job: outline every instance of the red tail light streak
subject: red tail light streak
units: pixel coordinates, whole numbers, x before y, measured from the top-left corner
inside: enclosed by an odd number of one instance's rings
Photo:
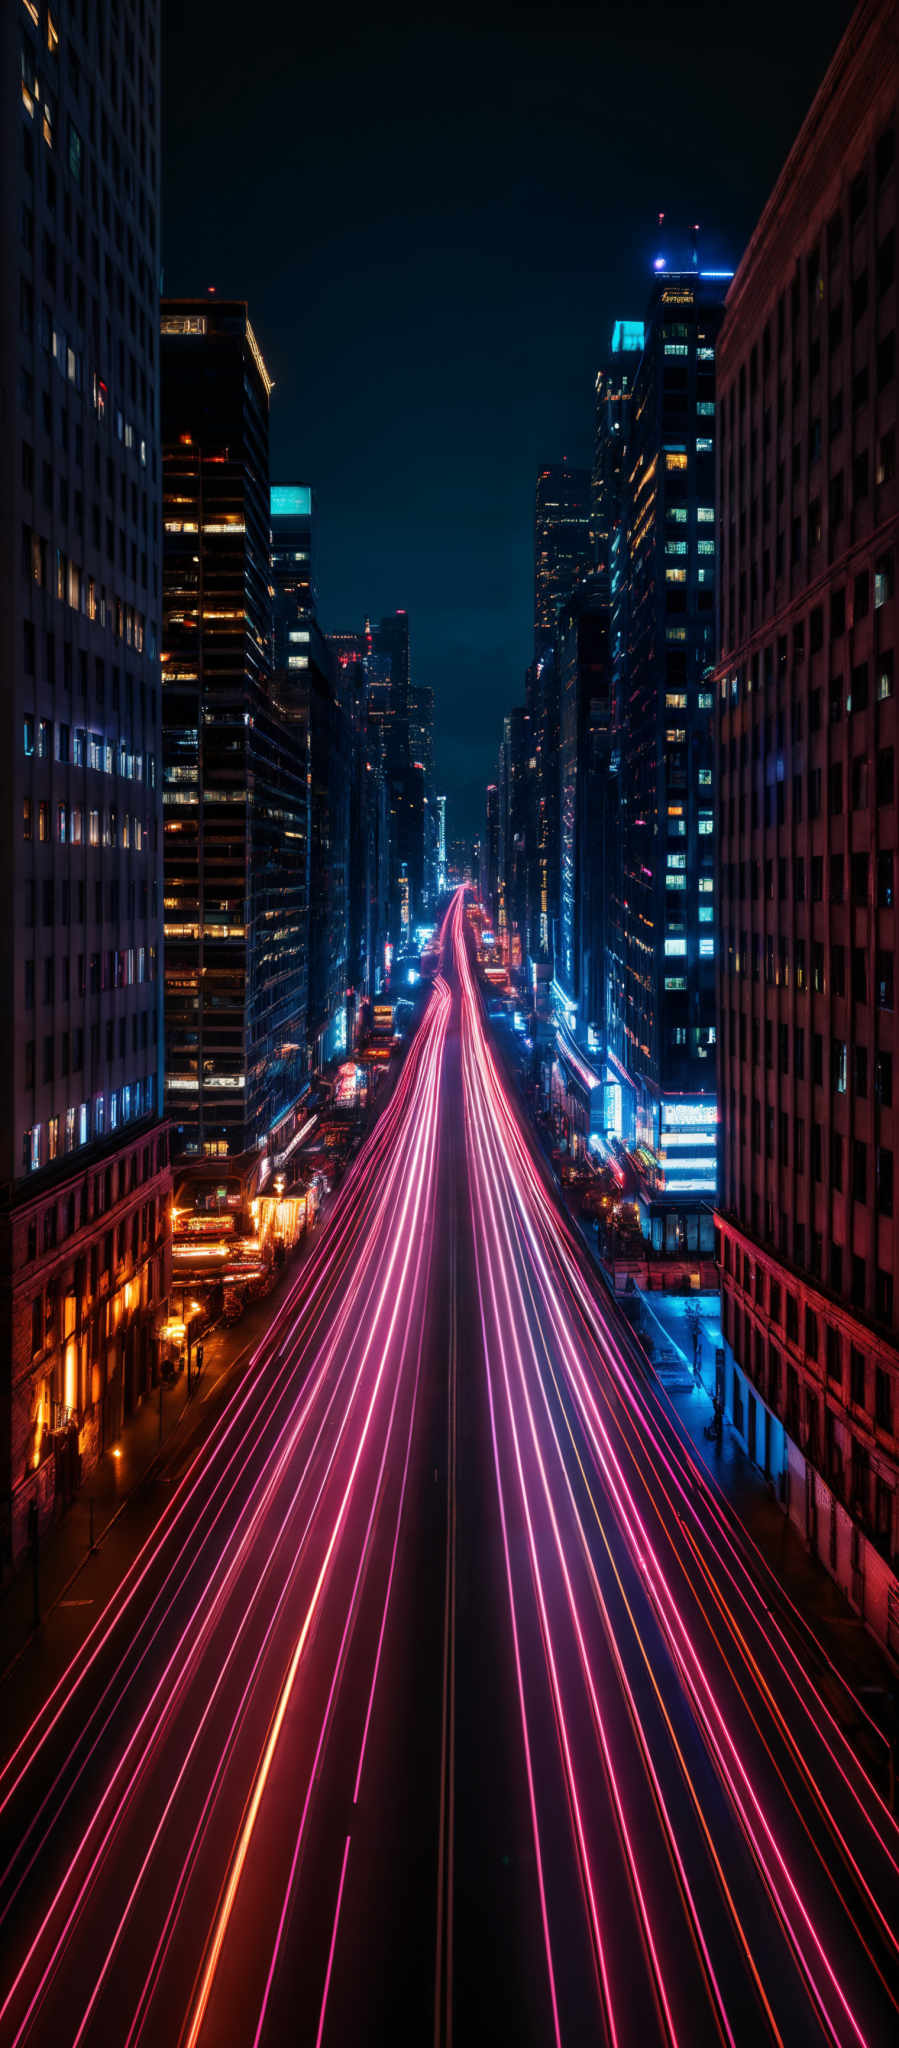
[[[478,1769],[514,1750],[509,1799],[533,1938],[523,1961],[538,2042],[666,2043],[668,2048],[817,2041],[872,2048],[895,2038],[899,2021],[899,1831],[845,1734],[837,1682],[686,1434],[552,1194],[485,1024],[460,891],[443,927],[440,970],[390,1103],[365,1144],[289,1294],[114,1593],[0,1769],[1,2043],[269,2044],[294,2034],[320,2048],[380,2040],[376,2022],[347,2037],[347,1995],[368,1933],[364,1869],[391,1871],[402,1850],[389,1831],[406,1755],[385,1741],[403,1671],[427,1759],[448,1757],[457,1724],[476,1727]],[[491,1933],[442,1893],[466,1887],[461,1751],[449,1800],[427,1763],[423,1829],[437,1909],[436,1979],[406,2016],[409,2038],[449,2040],[454,1968],[476,1983],[480,1958],[452,1948]],[[502,1667],[503,1685],[448,1707],[446,1684],[469,1685],[478,1658],[449,1656],[450,1630],[471,1599],[444,1537],[426,1415],[441,1370],[458,1397],[459,1488],[445,1530],[468,1530],[473,1556],[492,1545],[488,1625],[477,1656]],[[437,1532],[438,1570],[414,1590],[429,1515]],[[418,1661],[422,1616],[436,1613],[434,1658]],[[392,1954],[405,1958],[411,1936],[400,1914]]]

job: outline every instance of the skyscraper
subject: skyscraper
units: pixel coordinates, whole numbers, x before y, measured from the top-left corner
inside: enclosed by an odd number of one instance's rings
[[[631,403],[627,450],[626,553],[617,572],[628,580],[619,721],[622,762],[622,879],[609,999],[609,1048],[620,1089],[620,1136],[637,1149],[645,1167],[639,1205],[644,1228],[661,1249],[712,1249],[711,1208],[716,1189],[714,833],[715,819],[712,730],[715,593],[715,345],[723,310],[724,279],[718,274],[667,271],[659,261]]]
[[[312,567],[313,508],[311,487],[305,484],[273,483],[270,492],[271,552],[273,593],[272,614],[272,667],[287,672],[303,667],[303,653],[308,649],[308,622],[315,616],[315,595]]]
[[[897,1151],[897,647],[896,312],[896,16],[883,0],[858,6],[731,285],[718,354],[721,615],[717,747],[721,828],[720,1083],[723,1165],[718,1234],[725,1332],[736,1358],[727,1407],[753,1458],[778,1480],[790,1514],[866,1620],[896,1650],[899,1615],[897,1488],[899,1484],[899,1197],[894,1180]]]
[[[437,856],[436,885],[438,893],[442,894],[446,890],[447,867],[446,818],[446,794],[439,794],[436,799],[437,821]]]
[[[644,322],[621,319],[614,321],[607,360],[597,372],[595,384],[595,446],[591,490],[591,516],[594,573],[600,580],[604,595],[609,596],[612,576],[612,548],[621,523],[625,500],[626,453],[634,380],[644,343]]]
[[[6,398],[0,538],[4,579],[0,617],[3,678],[4,1004],[0,1272],[3,1366],[0,1486],[8,1506],[7,1546],[21,1551],[33,1502],[44,1519],[60,1505],[150,1383],[156,1360],[153,1339],[167,1292],[167,1139],[162,1125],[159,457],[155,282],[159,267],[159,17],[153,4],[136,20],[73,7],[57,25],[45,9],[6,6],[0,28],[6,276],[0,316],[0,377]],[[112,82],[141,67],[141,98],[120,98]]]
[[[498,895],[500,844],[499,792],[496,782],[487,785],[485,801],[485,827],[482,840],[481,877],[480,883],[482,900],[495,932],[499,929],[499,899]]]
[[[392,705],[395,714],[399,716],[407,713],[410,678],[410,634],[409,617],[405,610],[399,608],[396,612],[384,616],[377,627],[372,630],[372,653],[390,661]]]
[[[209,299],[163,301],[161,369],[164,482],[164,696],[167,1099],[178,1152],[190,1158],[225,1158],[277,1144],[305,1083],[308,799],[305,729],[281,709],[287,683],[272,689],[268,429],[270,380],[244,303]]]
[[[598,578],[579,587],[561,610],[557,640],[560,708],[559,779],[559,918],[556,974],[571,1005],[578,1010],[578,1026],[598,1051],[604,1040],[607,922],[609,909],[607,807],[612,712],[609,604]]]
[[[541,469],[537,479],[535,501],[534,579],[534,653],[537,659],[552,645],[559,607],[575,587],[590,571],[592,564],[591,533],[591,478],[589,470],[569,466],[566,461]]]

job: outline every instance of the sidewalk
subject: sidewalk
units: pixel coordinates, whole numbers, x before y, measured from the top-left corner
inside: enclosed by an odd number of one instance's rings
[[[170,1384],[163,1381],[127,1421],[120,1436],[85,1479],[66,1512],[43,1542],[38,1562],[38,1594],[41,1632],[61,1608],[94,1607],[96,1602],[79,1597],[79,1575],[116,1532],[125,1508],[137,1506],[143,1490],[158,1476],[171,1455],[182,1452],[189,1434],[193,1450],[208,1434],[239,1365],[266,1333],[321,1226],[321,1222],[290,1254],[270,1295],[249,1305],[238,1323],[230,1328],[219,1325],[203,1335],[204,1361],[201,1376],[192,1371],[192,1394],[188,1401],[185,1370]],[[0,1681],[36,1633],[34,1571],[26,1559],[0,1594]],[[117,1563],[123,1571],[147,1534],[145,1515],[135,1516],[135,1541],[117,1546]]]

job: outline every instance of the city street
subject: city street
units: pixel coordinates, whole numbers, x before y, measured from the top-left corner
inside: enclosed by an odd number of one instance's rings
[[[232,1387],[205,1442],[187,1451],[166,1507],[110,1601],[27,1727],[31,1648],[3,1691],[3,1726],[12,1739],[0,1776],[0,2042],[137,2044],[455,2042],[574,2043],[889,2043],[899,2028],[899,1831],[799,1655],[781,1591],[696,1452],[560,1207],[490,1047],[459,890],[444,921],[441,971],[391,1099],[357,1158],[250,1371]]]

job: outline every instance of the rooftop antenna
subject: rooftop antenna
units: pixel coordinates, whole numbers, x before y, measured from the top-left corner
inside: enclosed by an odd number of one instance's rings
[[[697,223],[692,226],[692,247],[691,251],[692,265],[694,271],[698,271],[698,246],[699,224]]]

